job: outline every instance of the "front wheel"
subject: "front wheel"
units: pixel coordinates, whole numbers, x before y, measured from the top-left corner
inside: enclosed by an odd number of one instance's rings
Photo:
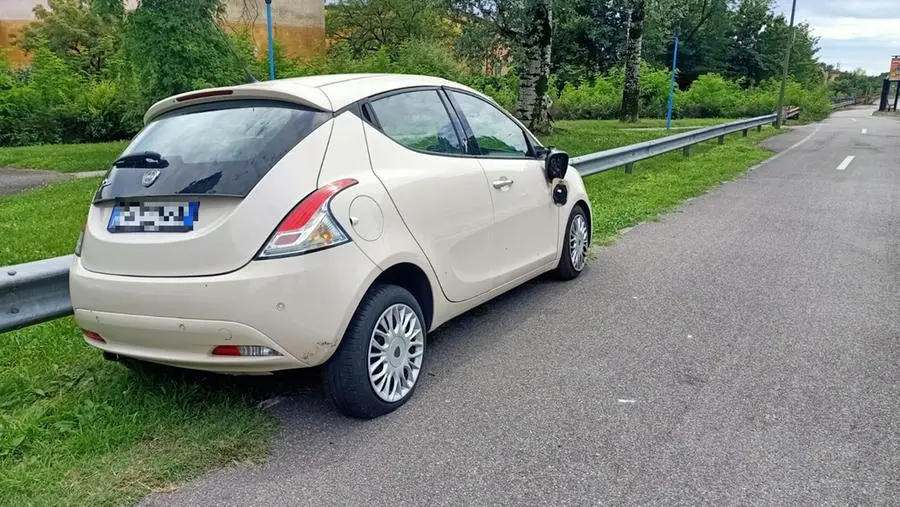
[[[426,334],[425,322],[420,306],[414,296],[403,288],[393,285],[379,285],[372,288],[364,297],[345,334],[339,349],[323,368],[325,392],[339,411],[350,417],[369,419],[389,413],[403,405],[413,394],[423,366]]]
[[[585,211],[581,206],[576,205],[571,212],[566,229],[561,257],[555,272],[557,278],[565,281],[577,278],[585,268],[590,247],[590,229]]]

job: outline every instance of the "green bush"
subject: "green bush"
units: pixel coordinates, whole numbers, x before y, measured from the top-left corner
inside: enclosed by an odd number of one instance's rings
[[[40,48],[35,52],[33,64],[20,80],[9,79],[13,85],[0,87],[0,145],[21,145],[69,142],[91,142],[126,138],[134,132],[136,126],[126,120],[132,101],[117,82],[109,81],[91,81],[84,78],[65,64],[60,58],[46,48]]]
[[[687,117],[736,117],[741,116],[745,108],[744,99],[744,92],[737,82],[730,81],[718,74],[707,74],[700,77],[694,82],[689,90],[682,95],[680,100],[682,112]]]

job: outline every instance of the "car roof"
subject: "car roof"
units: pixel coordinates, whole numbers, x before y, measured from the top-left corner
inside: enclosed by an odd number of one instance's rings
[[[463,85],[446,79],[431,76],[399,74],[334,74],[284,79],[266,82],[265,87],[269,89],[279,89],[289,93],[298,91],[298,88],[315,88],[322,92],[329,99],[331,111],[337,111],[355,102],[365,98],[394,90],[406,88],[432,86],[439,87],[444,86],[474,91]],[[251,88],[259,86],[263,83],[255,83],[243,86]]]
[[[466,86],[446,79],[430,76],[399,74],[332,74],[264,81],[237,86],[195,91],[182,94],[159,101],[150,108],[145,116],[146,122],[166,112],[189,104],[238,98],[269,98],[279,100],[287,100],[325,111],[338,111],[362,99],[394,90],[417,87],[450,87],[467,91],[483,96],[484,95]],[[216,92],[228,93],[217,96]]]

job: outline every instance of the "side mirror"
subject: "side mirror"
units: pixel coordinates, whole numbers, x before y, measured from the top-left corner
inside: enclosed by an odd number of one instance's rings
[[[550,149],[545,158],[545,166],[546,176],[549,181],[552,181],[556,179],[563,179],[567,172],[569,164],[569,155],[565,152],[554,149]]]

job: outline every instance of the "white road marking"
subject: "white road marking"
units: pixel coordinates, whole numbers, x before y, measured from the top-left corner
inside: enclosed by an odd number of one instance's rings
[[[862,129],[861,133],[864,135],[867,134],[867,129],[863,128],[865,129]]]
[[[856,123],[857,121],[857,119],[856,118],[852,118],[852,122]]]
[[[619,399],[617,400],[619,403],[628,404],[635,404],[636,402],[636,400],[630,399]]]
[[[855,158],[855,156],[849,156],[844,159],[844,160],[837,168],[837,170],[842,171],[846,170],[848,168]]]

